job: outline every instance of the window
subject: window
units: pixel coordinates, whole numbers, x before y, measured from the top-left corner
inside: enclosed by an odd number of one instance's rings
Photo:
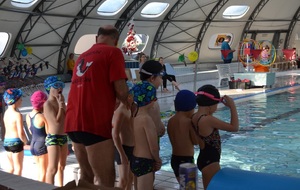
[[[249,10],[249,6],[243,5],[233,5],[235,6],[230,6],[227,8],[226,9],[223,13],[223,18],[230,19],[238,19],[243,17],[247,12]]]
[[[167,9],[169,5],[168,3],[158,2],[152,2],[148,4],[142,9],[141,14],[142,17],[150,18],[154,18],[158,17],[163,14],[166,9]]]
[[[128,1],[129,0],[106,0],[105,2],[100,5],[97,11],[98,14],[102,16],[111,16],[115,15],[125,6]]]
[[[0,32],[0,56],[1,58],[4,53],[6,49],[10,39],[10,34],[5,32]]]
[[[13,6],[21,8],[26,8],[30,7],[38,1],[39,0],[12,0],[11,3]]]
[[[88,50],[88,49],[92,47],[92,45],[96,43],[96,38],[97,34],[88,34],[86,35],[85,35],[79,38],[79,39],[76,44],[74,49],[74,53],[77,55],[79,55],[84,52]]]

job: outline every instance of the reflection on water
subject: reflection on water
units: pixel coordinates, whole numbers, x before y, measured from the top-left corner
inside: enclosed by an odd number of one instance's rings
[[[220,132],[222,140],[222,149],[221,166],[253,171],[271,173],[290,176],[300,177],[300,120],[299,122],[300,114],[300,90],[290,90],[290,91],[258,99],[248,101],[236,104],[239,116],[240,126],[240,131],[237,133]],[[171,152],[171,148],[167,134],[161,140],[161,154],[164,163],[163,170],[172,171],[169,164]],[[225,108],[221,108],[215,114],[215,116],[228,122],[230,121],[229,114],[229,110]],[[195,148],[195,159],[198,155],[199,149]]]

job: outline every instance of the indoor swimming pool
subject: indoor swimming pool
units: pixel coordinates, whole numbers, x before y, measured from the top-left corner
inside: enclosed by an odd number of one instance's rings
[[[255,98],[245,101],[236,104],[239,116],[240,128],[239,132],[235,133],[231,133],[220,131],[222,143],[221,167],[227,167],[245,170],[268,173],[290,176],[300,177],[300,106],[300,88],[289,88],[287,91],[269,96],[261,95]],[[161,140],[161,149],[160,154],[163,160],[163,165],[162,170],[172,171],[169,163],[171,152],[171,146],[167,134]],[[222,107],[216,112],[215,116],[228,122],[230,119],[230,114],[229,109]],[[199,148],[195,148],[195,161],[197,159]]]

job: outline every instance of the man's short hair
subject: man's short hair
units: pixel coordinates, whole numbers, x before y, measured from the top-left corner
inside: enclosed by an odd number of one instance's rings
[[[117,29],[116,28],[112,28],[106,29],[102,27],[100,27],[98,31],[98,36],[102,35],[106,36],[110,36],[114,38],[114,39],[118,39],[119,37],[119,33]]]
[[[231,39],[231,37],[232,36],[228,35],[227,34],[226,39]]]

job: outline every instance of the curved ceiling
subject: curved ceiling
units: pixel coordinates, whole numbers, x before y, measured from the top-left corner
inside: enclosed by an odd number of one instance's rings
[[[220,33],[232,33],[234,37],[232,47],[237,49],[240,41],[247,37],[255,38],[261,34],[271,35],[272,40],[275,47],[287,48],[293,46],[296,38],[300,33],[299,21],[300,13],[300,0],[289,0],[288,2],[280,0],[219,0],[155,0],[129,0],[125,7],[116,15],[110,17],[98,16],[97,9],[105,0],[40,0],[32,7],[24,9],[12,6],[10,0],[2,0],[0,3],[0,21],[1,27],[0,32],[7,32],[12,34],[12,40],[8,48],[10,50],[5,52],[5,56],[20,56],[20,52],[17,47],[17,43],[32,47],[33,51],[31,58],[33,63],[49,61],[51,68],[39,74],[48,74],[63,73],[65,69],[65,63],[68,53],[73,51],[77,41],[82,35],[89,34],[95,34],[99,26],[107,24],[115,25],[119,30],[121,34],[120,39],[124,40],[128,31],[126,26],[131,19],[134,18],[135,30],[139,33],[149,35],[149,41],[144,52],[152,58],[163,56],[171,62],[177,62],[178,56],[184,53],[186,54],[194,50],[199,52],[200,61],[208,62],[211,61],[220,61],[220,51],[208,48],[208,44],[212,35]],[[157,18],[144,18],[140,16],[141,9],[150,2],[165,2],[170,4],[166,12]],[[248,5],[250,8],[244,17],[237,19],[223,19],[222,14],[226,8],[231,5]],[[283,44],[280,44],[280,39],[283,39]]]

